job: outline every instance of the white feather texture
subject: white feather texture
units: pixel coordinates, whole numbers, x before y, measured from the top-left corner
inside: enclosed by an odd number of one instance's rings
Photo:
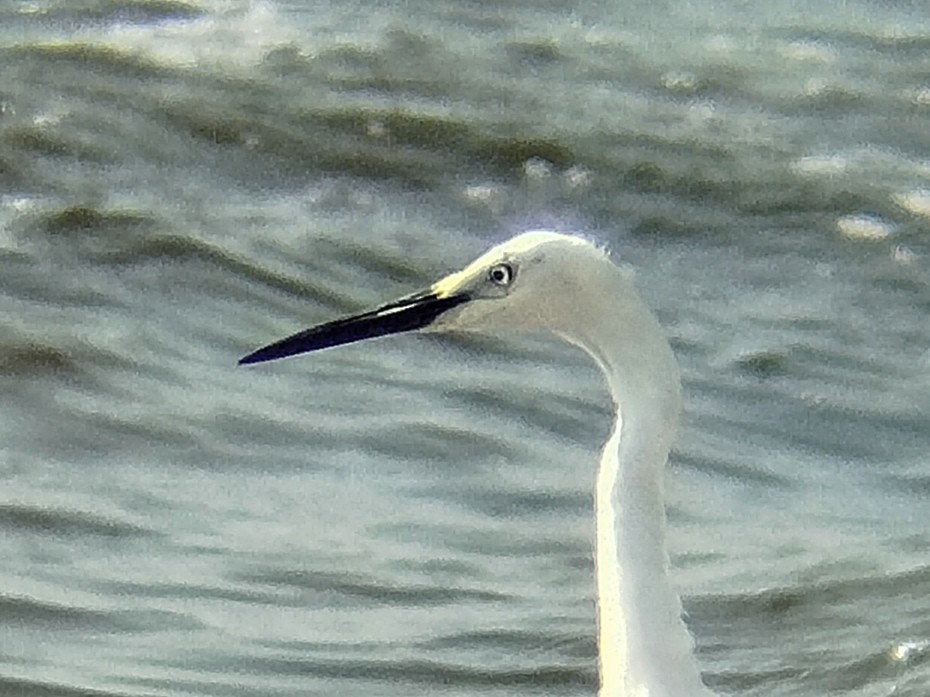
[[[631,275],[612,264],[604,250],[581,238],[548,231],[532,231],[513,238],[427,289],[372,311],[322,324],[263,347],[243,358],[240,363],[262,362],[399,332],[415,330],[476,333],[551,332],[587,351],[603,371],[618,411],[613,431],[604,448],[595,482],[596,572],[600,697],[699,697],[708,695],[692,656],[692,640],[681,618],[682,606],[668,580],[663,489],[664,467],[677,424],[680,407],[680,381],[677,363],[658,322],[637,295]]]
[[[664,469],[680,411],[680,381],[677,363],[659,324],[637,294],[631,275],[613,264],[602,249],[580,238],[546,231],[528,232],[490,250],[462,271],[447,277],[432,288],[446,295],[473,288],[496,263],[511,263],[516,269],[513,286],[506,297],[490,297],[465,304],[439,319],[434,330],[486,332],[549,330],[590,354],[602,370],[617,408],[614,430],[604,447],[596,480],[596,580],[598,604],[598,642],[601,697],[695,697],[708,695],[692,655],[692,639],[683,622],[681,602],[668,581],[663,484]]]

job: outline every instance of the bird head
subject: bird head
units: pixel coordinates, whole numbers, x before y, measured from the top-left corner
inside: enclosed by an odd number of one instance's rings
[[[581,238],[549,231],[531,231],[519,235],[491,249],[463,269],[449,275],[422,291],[397,300],[371,311],[325,323],[298,333],[259,349],[241,359],[240,364],[256,363],[406,331],[501,334],[510,332],[547,330],[570,337],[584,314],[583,299],[594,285],[606,258],[602,249]]]

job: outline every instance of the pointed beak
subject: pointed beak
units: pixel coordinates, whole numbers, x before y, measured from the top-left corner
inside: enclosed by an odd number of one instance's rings
[[[239,360],[239,365],[264,362],[392,334],[423,329],[435,321],[441,314],[471,299],[466,293],[447,295],[435,286],[427,291],[406,297],[371,311],[325,323],[305,330],[258,349]]]

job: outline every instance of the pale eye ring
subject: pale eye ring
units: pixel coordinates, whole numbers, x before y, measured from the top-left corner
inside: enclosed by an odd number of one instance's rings
[[[509,286],[514,279],[515,273],[513,266],[507,263],[500,263],[491,267],[488,272],[488,279],[496,285],[504,287]]]

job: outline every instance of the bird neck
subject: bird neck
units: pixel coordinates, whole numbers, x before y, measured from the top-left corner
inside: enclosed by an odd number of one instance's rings
[[[676,426],[680,403],[680,381],[677,363],[658,323],[634,294],[632,303],[623,304],[610,328],[599,327],[596,340],[589,337],[586,346],[603,369],[618,410],[613,432],[604,449],[596,483],[596,569],[598,604],[598,633],[600,697],[692,697],[707,694],[692,655],[692,640],[681,618],[682,606],[668,579],[663,484],[664,468]]]

